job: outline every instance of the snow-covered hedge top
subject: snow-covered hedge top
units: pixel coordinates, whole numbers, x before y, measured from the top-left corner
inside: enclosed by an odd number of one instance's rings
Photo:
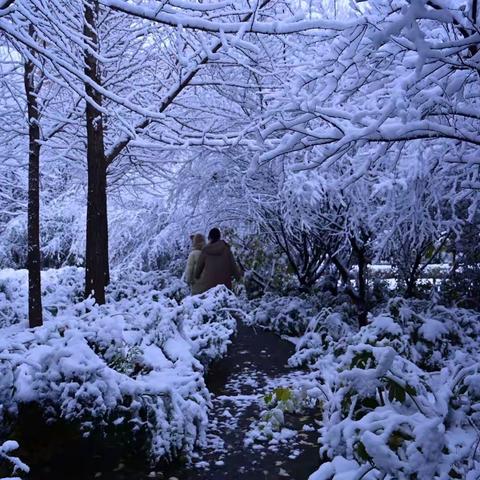
[[[236,310],[236,299],[225,287],[217,287],[200,297],[188,298],[179,303],[174,297],[181,286],[173,277],[167,286],[164,275],[137,274],[138,283],[119,282],[110,292],[110,300],[106,305],[96,306],[91,299],[69,304],[64,299],[74,296],[82,271],[67,269],[53,275],[49,273],[43,277],[45,285],[44,304],[52,306],[43,327],[27,330],[24,317],[1,330],[0,341],[0,420],[5,424],[14,419],[20,403],[35,402],[41,404],[47,416],[79,421],[86,434],[106,420],[115,424],[128,423],[133,431],[145,431],[151,438],[153,455],[170,455],[179,450],[188,450],[204,435],[210,399],[203,380],[204,366],[224,353],[236,326],[232,313]],[[17,272],[8,279],[9,271],[2,277],[10,297],[8,301],[16,315],[20,315],[19,305],[25,296],[21,288],[15,290],[11,285],[22,286],[23,278]],[[63,275],[58,291],[54,289],[50,279],[56,281]],[[57,298],[63,300],[63,304],[54,304]]]
[[[304,336],[298,341],[296,354],[289,360],[293,364],[307,364],[323,378],[320,387],[322,394],[323,420],[320,432],[321,454],[329,458],[309,480],[398,479],[427,479],[478,478],[480,463],[478,448],[480,427],[480,314],[462,309],[449,309],[420,302],[394,299],[365,326],[356,333],[350,330],[336,313],[326,310],[311,323]]]

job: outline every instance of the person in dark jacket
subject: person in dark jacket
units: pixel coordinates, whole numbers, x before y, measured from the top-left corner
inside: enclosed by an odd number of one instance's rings
[[[224,285],[231,290],[232,287],[232,277],[239,281],[243,275],[237,264],[232,253],[229,245],[221,239],[221,234],[219,228],[214,228],[209,231],[208,238],[209,243],[203,248],[201,253],[197,262],[195,275],[199,282],[203,292],[218,285]]]

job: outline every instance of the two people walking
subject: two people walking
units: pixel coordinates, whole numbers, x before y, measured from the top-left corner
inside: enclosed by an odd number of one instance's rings
[[[185,274],[185,280],[190,287],[192,294],[200,294],[218,285],[225,285],[227,288],[232,289],[232,279],[241,280],[242,273],[236,262],[229,245],[221,239],[221,234],[219,228],[212,228],[208,235],[208,244],[205,244],[205,237],[199,233],[192,236],[192,250],[188,258]]]

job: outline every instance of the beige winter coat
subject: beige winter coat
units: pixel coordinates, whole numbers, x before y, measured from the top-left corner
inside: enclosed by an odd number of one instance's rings
[[[243,275],[234,258],[229,245],[222,240],[219,241],[206,245],[203,249],[198,259],[196,267],[195,276],[199,281],[199,287],[202,292],[221,284],[226,285],[230,290],[232,287],[232,277],[239,281]]]
[[[195,278],[195,273],[198,261],[201,254],[201,250],[196,249],[191,251],[188,258],[184,277],[186,282],[191,288],[191,293],[194,295],[202,292],[203,290],[200,285],[200,279]]]

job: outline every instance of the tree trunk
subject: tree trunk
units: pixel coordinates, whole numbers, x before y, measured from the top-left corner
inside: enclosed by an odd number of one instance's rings
[[[421,253],[416,253],[414,263],[412,267],[409,272],[408,277],[406,280],[406,290],[405,288],[404,298],[408,299],[414,297],[416,292],[417,276],[418,278],[419,268],[421,263],[422,257]]]
[[[87,148],[88,181],[87,202],[86,237],[85,296],[92,294],[98,304],[105,304],[105,287],[109,281],[108,236],[107,193],[107,172],[104,143],[104,129],[102,112],[88,100],[86,106]],[[93,50],[98,50],[98,37],[96,31],[96,22],[98,11],[98,2],[94,0],[87,0],[84,6],[84,34]],[[100,85],[100,74],[97,59],[93,53],[86,49],[84,53],[85,69],[86,75],[96,83]],[[86,82],[85,89],[87,97],[100,107],[102,103],[102,96]]]
[[[368,295],[367,272],[368,262],[364,247],[359,245],[354,237],[350,238],[352,249],[357,259],[358,271],[357,282],[358,280],[358,292],[356,304],[358,312],[358,320],[360,328],[368,324],[368,313],[369,309],[368,300]]]
[[[342,282],[345,286],[344,291],[351,299],[357,310],[357,315],[359,327],[360,328],[368,324],[368,316],[367,289],[365,276],[364,272],[366,267],[366,263],[364,260],[358,259],[358,265],[359,269],[357,291],[354,290],[352,286],[349,271],[335,255],[331,256],[331,260],[341,278]]]
[[[367,264],[363,250],[359,249],[357,250],[358,272],[358,303],[357,301],[359,328],[368,325],[368,306],[367,291],[368,291],[366,274]]]
[[[34,71],[34,64],[30,61],[26,61],[24,67],[24,84],[27,102],[29,141],[28,199],[28,242],[27,259],[29,292],[28,297],[29,326],[31,328],[43,325],[42,313],[41,280],[40,226],[40,198],[40,173],[39,169],[40,155],[40,138],[39,115],[35,86]]]

